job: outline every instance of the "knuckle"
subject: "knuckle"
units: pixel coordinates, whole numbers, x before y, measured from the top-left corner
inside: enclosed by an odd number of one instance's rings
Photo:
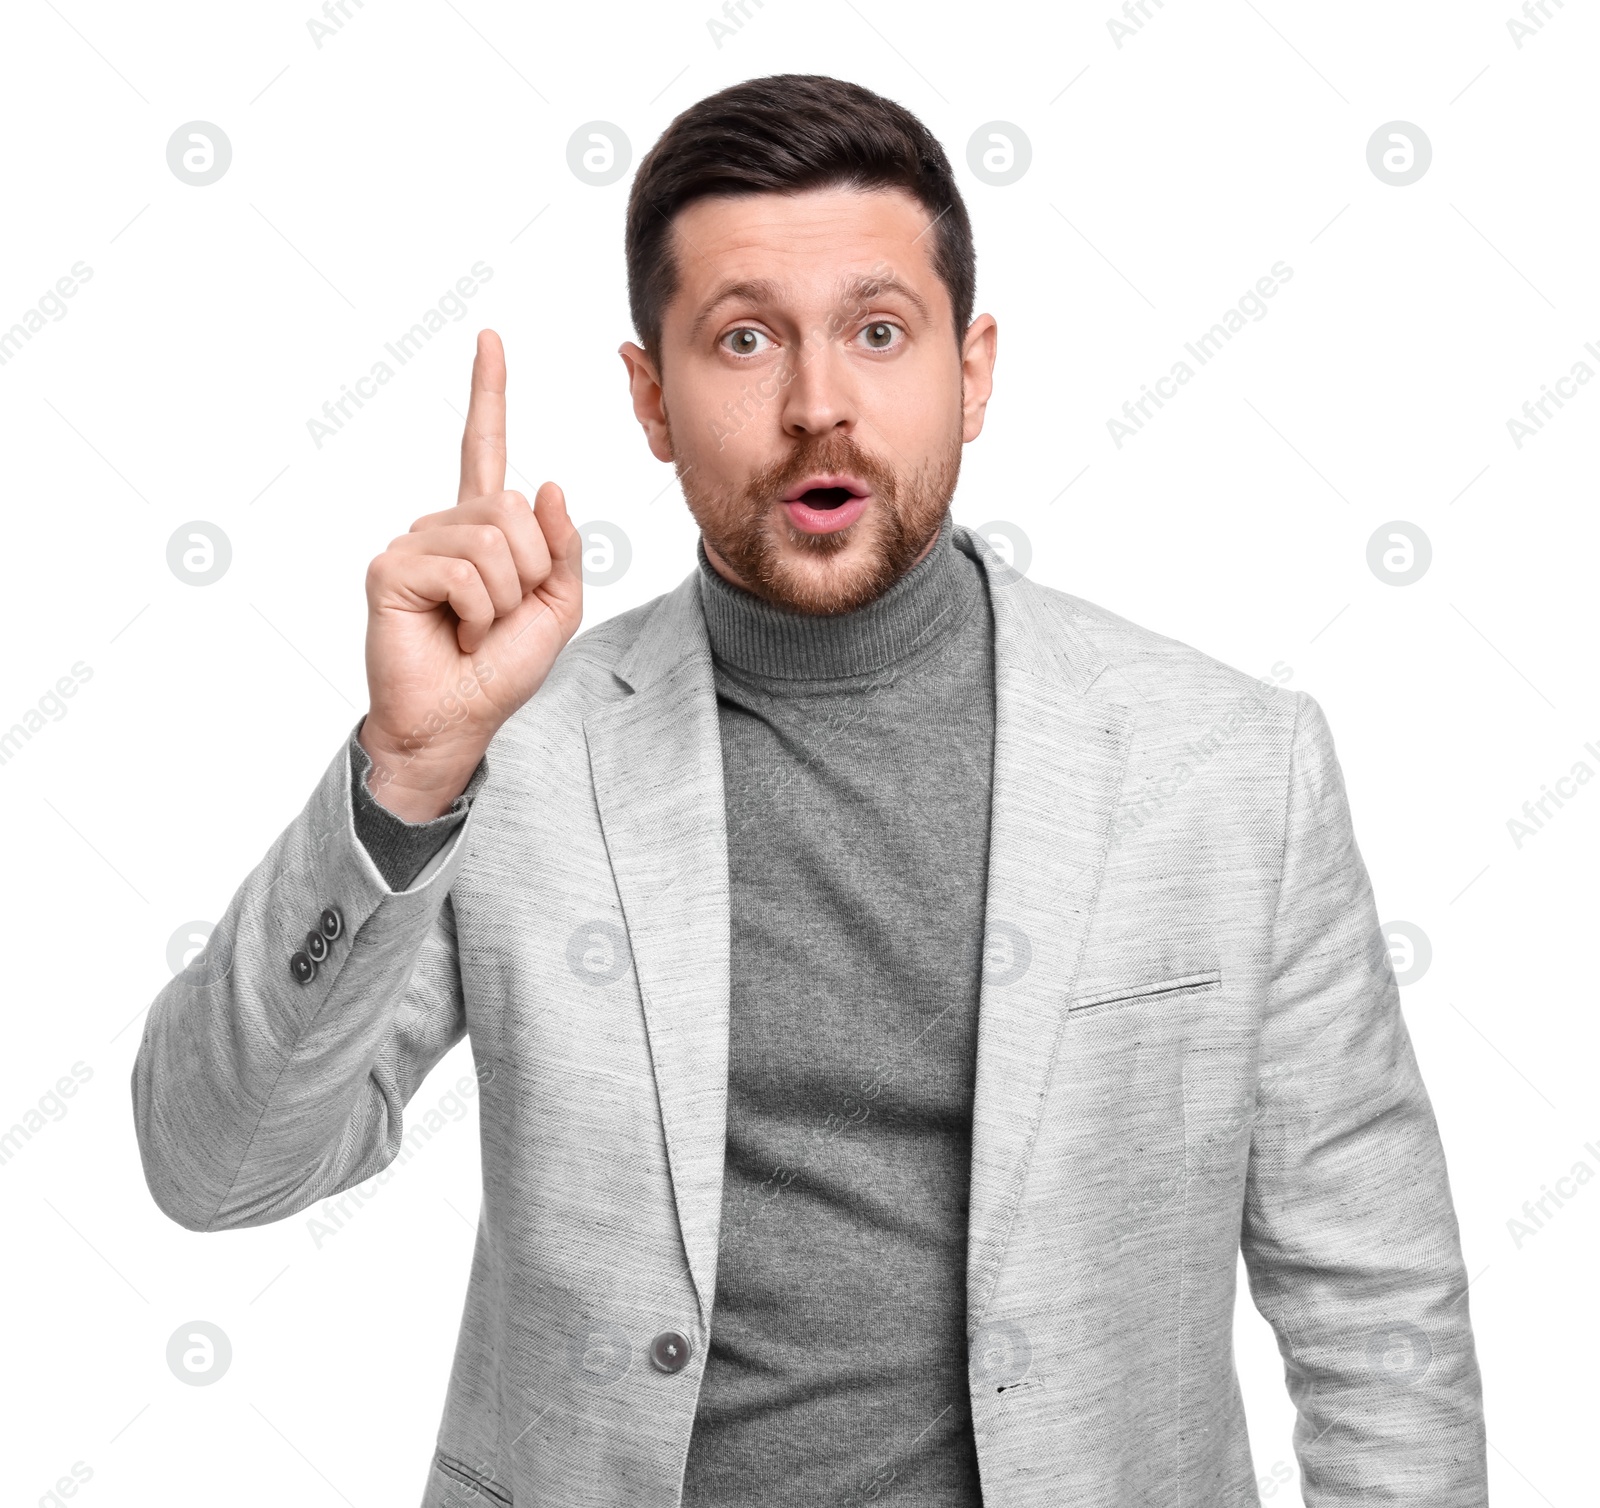
[[[491,495],[486,499],[486,514],[503,531],[508,531],[514,527],[518,512],[518,493],[502,491]]]

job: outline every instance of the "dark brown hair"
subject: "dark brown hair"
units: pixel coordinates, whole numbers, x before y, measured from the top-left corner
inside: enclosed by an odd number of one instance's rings
[[[975,255],[970,222],[943,147],[918,118],[902,106],[856,84],[820,75],[783,74],[750,80],[706,97],[677,116],[641,161],[630,190],[625,239],[630,308],[640,342],[658,360],[663,311],[676,291],[677,270],[673,255],[671,221],[682,208],[707,196],[797,192],[827,186],[904,189],[924,207],[933,223],[932,264],[949,291],[958,343],[970,324],[975,293]]]

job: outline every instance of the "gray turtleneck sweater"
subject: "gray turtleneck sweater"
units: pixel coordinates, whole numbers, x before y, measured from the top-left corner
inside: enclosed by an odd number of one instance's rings
[[[684,1508],[899,1502],[919,1508],[981,1508],[968,1396],[965,1285],[971,1135],[993,757],[994,690],[992,621],[982,567],[956,544],[948,512],[933,549],[882,596],[854,612],[821,618],[784,611],[721,578],[697,548],[701,596],[712,652],[723,756],[730,891],[731,990],[726,1160],[711,1343],[688,1452]],[[351,739],[356,830],[392,888],[405,888],[465,816],[462,803],[431,823],[408,824],[375,801],[364,782],[371,761]]]

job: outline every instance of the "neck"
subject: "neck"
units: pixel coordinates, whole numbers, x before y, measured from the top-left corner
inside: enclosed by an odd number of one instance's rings
[[[808,615],[767,602],[717,571],[702,538],[698,548],[700,595],[712,654],[718,664],[774,683],[872,677],[920,652],[963,622],[982,591],[977,565],[955,544],[953,519],[947,509],[939,527],[912,567],[877,598],[851,611],[829,615]]]

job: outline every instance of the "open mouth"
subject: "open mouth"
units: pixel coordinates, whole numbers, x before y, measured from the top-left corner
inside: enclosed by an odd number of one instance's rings
[[[828,474],[810,477],[784,494],[782,501],[791,526],[807,534],[824,534],[842,531],[855,522],[865,510],[870,497],[870,488],[860,479],[852,475]]]
[[[801,503],[810,508],[825,511],[841,507],[853,499],[868,496],[871,490],[861,479],[849,474],[823,474],[809,477],[783,495],[784,503]]]
[[[814,509],[829,510],[841,506],[855,496],[848,488],[841,486],[834,487],[815,487],[807,489],[796,500]]]

